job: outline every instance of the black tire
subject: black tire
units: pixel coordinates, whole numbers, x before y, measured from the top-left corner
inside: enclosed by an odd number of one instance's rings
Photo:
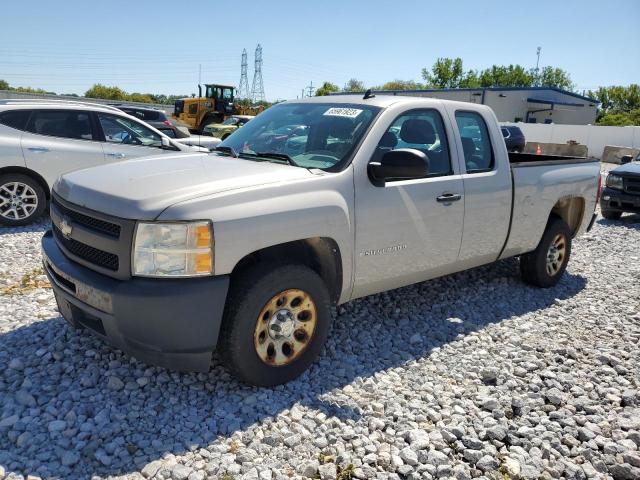
[[[227,134],[224,134],[221,138],[222,141],[226,140],[226,137],[227,139],[230,135],[230,133],[225,133]]]
[[[601,209],[601,213],[604,218],[610,220],[617,220],[621,218],[622,212],[618,211],[609,210]]]
[[[220,123],[223,121],[223,117],[220,115],[215,114],[217,115],[208,114],[202,119],[201,123],[198,128],[197,132],[198,134],[202,134],[206,126],[212,123]]]
[[[571,254],[571,245],[572,233],[565,221],[557,217],[552,217],[549,221],[537,248],[532,252],[525,254],[520,257],[520,263],[521,277],[527,283],[542,288],[548,288],[556,285],[564,273]],[[552,271],[549,273],[547,262],[551,247],[558,235],[562,236],[564,240],[564,250],[560,261],[552,262],[550,267]]]
[[[316,272],[304,265],[290,265],[278,266],[271,264],[261,264],[247,270],[232,281],[226,307],[218,344],[221,359],[226,368],[235,376],[242,381],[255,386],[270,387],[289,382],[303,373],[316,359],[320,353],[329,332],[331,316],[329,292],[324,282]],[[259,355],[257,345],[259,318],[271,300],[290,289],[298,289],[307,293],[315,305],[315,323],[312,334],[306,339],[306,344],[287,365],[268,365]],[[272,321],[265,320],[265,333]],[[275,312],[270,312],[267,318],[275,318]],[[265,337],[267,342],[272,342],[271,337]]]
[[[0,224],[8,226],[23,226],[31,223],[41,216],[47,208],[47,197],[43,188],[39,182],[32,177],[24,174],[14,173],[11,173],[0,176],[0,200],[10,200],[8,192],[2,189],[2,187],[16,183],[28,186],[35,194],[35,199],[24,200],[26,205],[27,201],[31,206],[35,202],[35,208],[26,216],[22,218],[12,218],[3,215],[3,208],[0,206]],[[27,211],[21,209],[22,214]]]

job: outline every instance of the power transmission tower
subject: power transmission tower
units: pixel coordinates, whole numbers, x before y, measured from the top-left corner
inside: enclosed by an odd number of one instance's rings
[[[248,69],[248,65],[247,54],[246,49],[243,49],[242,55],[241,68],[241,75],[238,90],[238,97],[241,99],[249,99],[250,95],[248,81],[248,75],[247,73]]]
[[[262,48],[260,44],[258,44],[255,53],[254,74],[252,88],[252,100],[255,104],[255,102],[265,101],[265,96],[262,73]]]
[[[310,97],[313,96],[313,92],[316,90],[316,87],[313,87],[313,82],[311,81],[309,86],[308,86],[304,88],[308,91],[308,95],[306,96]]]

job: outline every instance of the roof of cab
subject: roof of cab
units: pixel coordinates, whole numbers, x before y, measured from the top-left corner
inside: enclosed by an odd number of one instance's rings
[[[403,96],[387,95],[376,95],[364,100],[363,95],[343,94],[338,95],[334,95],[311,97],[288,101],[284,103],[305,103],[336,104],[369,105],[384,108],[397,104],[408,104],[424,106],[425,109],[431,106],[448,104],[453,105],[460,109],[477,110],[491,109],[486,105],[428,97]]]

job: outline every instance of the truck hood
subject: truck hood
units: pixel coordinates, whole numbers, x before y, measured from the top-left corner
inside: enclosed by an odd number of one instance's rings
[[[55,193],[70,202],[93,210],[118,217],[142,220],[152,220],[168,207],[174,204],[201,196],[249,187],[314,177],[307,169],[287,165],[227,157],[216,154],[184,154],[162,155],[130,160],[72,172],[64,175],[58,179],[54,186]]]
[[[634,161],[629,163],[622,165],[610,171],[610,173],[623,174],[629,174],[640,175],[640,162]]]

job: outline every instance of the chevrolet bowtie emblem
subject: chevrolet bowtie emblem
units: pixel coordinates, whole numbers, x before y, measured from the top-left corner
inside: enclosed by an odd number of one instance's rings
[[[63,218],[60,224],[60,230],[62,234],[65,238],[70,238],[73,228],[67,220]]]

